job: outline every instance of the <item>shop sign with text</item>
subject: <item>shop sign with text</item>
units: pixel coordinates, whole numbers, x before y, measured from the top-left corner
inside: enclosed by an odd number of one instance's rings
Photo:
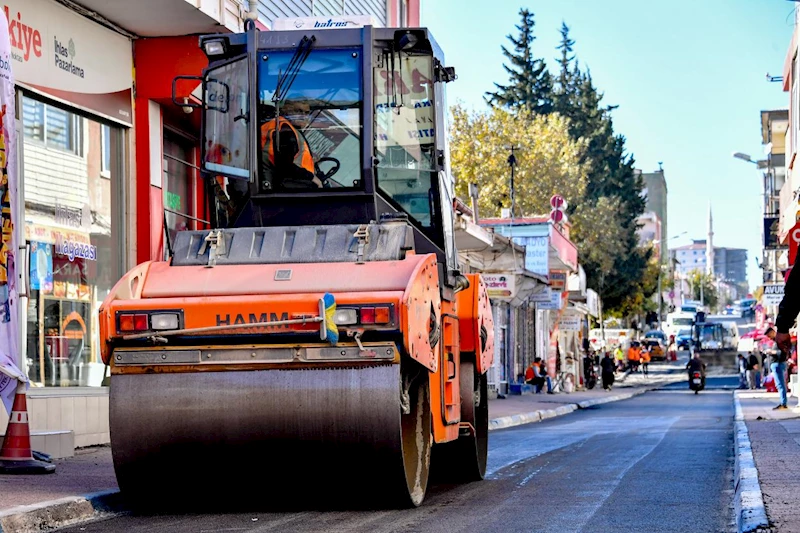
[[[111,119],[127,124],[131,124],[132,50],[131,40],[100,25],[51,0],[0,0],[0,4],[9,21],[12,66],[16,81],[55,97],[100,113]]]
[[[764,285],[762,300],[762,305],[769,306],[776,306],[780,304],[783,298],[785,284],[781,283],[776,284],[770,284]]]
[[[562,292],[551,290],[550,292],[551,298],[549,302],[543,303],[536,303],[536,308],[539,310],[560,310],[562,306],[563,302],[562,296]]]
[[[559,320],[559,329],[562,331],[579,331],[581,324],[581,314],[577,312],[565,310],[561,316]]]
[[[550,288],[554,291],[561,291],[565,290],[567,278],[567,271],[559,270],[550,270],[549,273]]]
[[[511,274],[482,274],[482,277],[487,287],[487,293],[490,298],[512,298],[515,293],[515,275]]]

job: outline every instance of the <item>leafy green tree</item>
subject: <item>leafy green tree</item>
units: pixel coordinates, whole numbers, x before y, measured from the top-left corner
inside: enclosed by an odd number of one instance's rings
[[[692,270],[688,275],[688,281],[690,285],[690,290],[693,300],[702,301],[705,305],[712,309],[716,308],[719,301],[719,295],[712,276],[699,270]],[[702,299],[701,297],[702,290]]]
[[[513,109],[525,109],[542,115],[552,111],[552,78],[543,59],[534,57],[532,47],[535,38],[534,33],[535,22],[533,13],[523,8],[519,13],[522,22],[516,26],[519,33],[517,38],[509,34],[507,37],[513,46],[512,51],[502,45],[502,51],[508,62],[503,65],[509,76],[508,84],[495,83],[497,91],[485,93],[485,99],[489,105],[507,107]]]
[[[480,186],[479,206],[485,216],[497,215],[502,207],[510,207],[510,169],[508,164],[509,146],[516,145],[515,192],[515,216],[527,216],[546,213],[550,211],[549,200],[554,194],[561,194],[570,202],[583,197],[585,193],[587,168],[581,162],[585,144],[570,137],[568,121],[558,115],[535,115],[523,109],[515,113],[505,109],[495,107],[486,112],[469,112],[459,105],[452,109],[453,120],[451,134],[450,154],[453,173],[456,180],[456,193],[463,198],[468,197],[468,185],[475,182]]]

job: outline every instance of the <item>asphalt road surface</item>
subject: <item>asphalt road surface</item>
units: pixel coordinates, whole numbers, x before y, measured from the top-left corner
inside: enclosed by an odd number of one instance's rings
[[[460,486],[431,486],[423,506],[412,510],[259,512],[220,514],[138,515],[131,514],[63,529],[74,533],[203,532],[456,532],[536,531],[549,532],[720,532],[732,530],[732,399],[730,389],[736,385],[735,378],[709,378],[708,389],[695,396],[684,383],[622,401],[580,411],[548,421],[491,432],[487,480]],[[278,485],[281,480],[264,480]]]

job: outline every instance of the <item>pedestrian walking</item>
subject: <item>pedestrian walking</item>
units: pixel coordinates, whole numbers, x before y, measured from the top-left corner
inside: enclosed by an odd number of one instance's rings
[[[747,388],[752,390],[756,388],[756,372],[758,368],[758,359],[752,352],[746,360],[746,376]]]
[[[678,351],[676,342],[675,335],[670,335],[669,340],[669,344],[667,350],[667,359],[671,361],[677,361],[677,351]]]
[[[601,368],[601,377],[604,390],[611,390],[614,382],[616,366],[615,361],[610,357],[610,353],[606,351],[605,355],[600,364]]]
[[[625,356],[622,348],[619,344],[615,346],[614,355],[614,359],[616,363],[618,370],[623,371],[625,364],[624,359],[625,361]]]
[[[786,363],[791,344],[787,346],[784,340],[782,345],[778,343],[779,349],[772,359],[770,367],[775,386],[779,394],[780,399],[780,403],[772,409],[779,410],[783,410],[788,409],[786,374]],[[771,327],[765,332],[765,336],[778,342],[777,338],[779,334]],[[783,306],[783,302],[779,308],[779,314],[778,319],[781,319],[780,310]],[[785,291],[783,300],[785,301],[787,295]]]
[[[649,364],[651,360],[651,353],[649,349],[645,346],[642,350],[640,355],[640,359],[642,367],[643,375],[647,377],[649,373],[648,370]]]
[[[737,361],[739,376],[739,389],[747,389],[747,361],[743,354],[739,352],[738,356]]]
[[[753,367],[753,383],[756,390],[762,388],[761,382],[762,378],[762,361],[757,351],[753,351],[749,358],[750,362]]]
[[[790,270],[784,289],[784,295],[779,305],[775,324],[777,331],[773,331],[770,338],[774,339],[779,348],[778,361],[770,363],[770,368],[775,376],[775,381],[781,396],[781,403],[774,409],[787,409],[785,378],[784,372],[786,364],[785,362],[792,350],[792,341],[789,331],[794,324],[800,309],[800,275],[793,276]]]

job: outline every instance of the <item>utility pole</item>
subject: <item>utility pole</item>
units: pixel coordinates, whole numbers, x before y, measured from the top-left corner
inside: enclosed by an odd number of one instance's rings
[[[510,189],[511,211],[511,226],[513,227],[515,212],[515,185],[514,181],[515,173],[515,168],[517,164],[515,153],[516,148],[513,144],[510,148],[511,152],[507,160],[508,164],[509,164],[511,173],[510,178]]]
[[[699,279],[700,291],[700,295],[701,307],[704,307],[704,285],[702,277]]]
[[[662,277],[663,265],[661,265],[659,259],[658,287],[658,304],[657,319],[658,329],[660,332],[662,325]]]

